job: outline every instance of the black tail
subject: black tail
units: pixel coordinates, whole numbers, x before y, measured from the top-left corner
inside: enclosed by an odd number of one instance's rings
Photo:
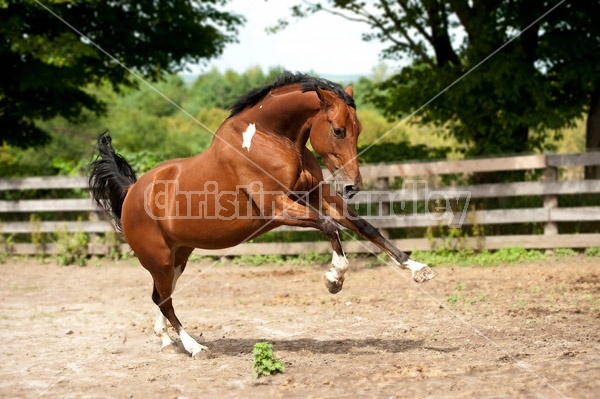
[[[93,198],[100,206],[104,208],[114,222],[117,231],[121,230],[120,222],[123,203],[129,186],[136,182],[137,178],[134,171],[124,158],[116,154],[111,144],[112,140],[107,131],[98,137],[96,150],[99,152],[96,160],[91,163],[89,171],[89,189]]]

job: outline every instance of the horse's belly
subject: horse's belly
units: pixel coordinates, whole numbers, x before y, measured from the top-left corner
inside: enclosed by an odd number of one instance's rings
[[[232,247],[241,243],[249,240],[269,231],[278,226],[274,223],[267,220],[238,219],[228,220],[220,220],[201,219],[193,221],[171,221],[165,230],[167,230],[172,242],[178,245],[206,249],[220,249]]]

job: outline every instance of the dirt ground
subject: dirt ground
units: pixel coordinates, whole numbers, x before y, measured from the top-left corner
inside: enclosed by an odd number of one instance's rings
[[[335,296],[328,293],[322,281],[327,266],[242,266],[227,262],[213,265],[207,259],[189,265],[174,297],[175,308],[187,331],[212,349],[208,358],[196,360],[174,349],[160,351],[160,341],[152,331],[155,309],[151,301],[151,279],[134,259],[117,263],[94,260],[86,267],[64,267],[23,259],[10,259],[0,265],[1,331],[0,397],[7,398],[346,398],[600,398],[600,259],[578,256],[536,263],[494,267],[437,267],[438,278],[421,286],[409,280],[410,272],[386,266],[370,267],[366,260],[353,260],[343,291]],[[275,344],[275,355],[286,365],[285,373],[255,380],[252,369],[252,346],[261,340]]]

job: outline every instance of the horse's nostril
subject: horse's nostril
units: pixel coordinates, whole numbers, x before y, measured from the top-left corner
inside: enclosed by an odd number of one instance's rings
[[[351,198],[359,191],[360,187],[356,187],[355,185],[351,184],[345,184],[343,187],[342,196],[345,198]]]

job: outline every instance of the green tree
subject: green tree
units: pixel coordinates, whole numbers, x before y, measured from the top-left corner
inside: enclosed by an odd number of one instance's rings
[[[448,87],[452,87],[420,111],[418,121],[442,126],[472,155],[525,152],[543,148],[549,132],[572,124],[586,109],[599,115],[600,52],[594,51],[600,47],[600,24],[593,20],[600,14],[600,3],[596,0],[573,1],[519,0],[378,0],[368,4],[360,0],[328,0],[294,6],[292,10],[294,17],[305,17],[313,13],[325,11],[369,25],[372,31],[364,35],[365,40],[376,40],[389,44],[382,56],[394,60],[406,59],[411,63],[381,85],[376,101],[388,114],[398,116],[407,115]],[[535,23],[537,19],[554,6],[559,7]],[[486,60],[490,54],[503,47],[498,53]],[[596,133],[588,132],[588,137],[599,137]],[[455,84],[458,79],[468,73],[465,77]]]
[[[271,82],[275,76],[282,72],[281,68],[272,68],[265,74],[260,67],[253,67],[240,74],[232,70],[227,70],[223,73],[214,68],[198,77],[191,87],[187,98],[184,103],[184,108],[193,114],[201,109],[214,107],[216,108],[227,109],[242,95],[254,88],[259,87]]]
[[[157,80],[167,73],[181,70],[186,63],[195,63],[219,54],[227,43],[232,42],[237,28],[243,21],[242,17],[217,9],[228,0],[206,0],[202,1],[176,0],[151,2],[139,0],[121,0],[109,1],[85,0],[79,1],[49,0],[43,2],[47,10],[38,2],[27,0],[0,0],[0,63],[4,71],[0,76],[0,106],[1,142],[24,147],[46,143],[50,136],[35,122],[61,116],[70,121],[76,121],[85,109],[100,115],[106,111],[106,102],[83,88],[108,81],[117,92],[124,86],[135,86],[137,82],[128,71],[92,44],[96,44],[117,60],[145,78]],[[83,38],[61,21],[58,16],[87,36]]]

